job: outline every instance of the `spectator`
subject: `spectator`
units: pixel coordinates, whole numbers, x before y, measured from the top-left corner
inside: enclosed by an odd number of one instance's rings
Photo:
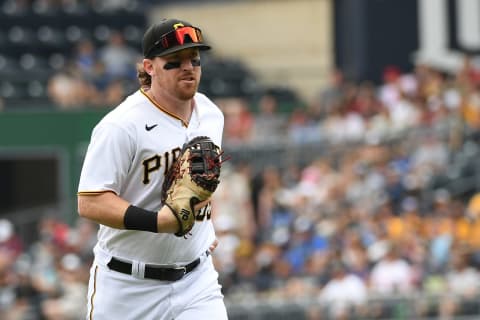
[[[230,99],[217,99],[216,101],[223,112],[225,117],[225,121],[224,138],[226,143],[231,146],[236,146],[245,143],[249,143],[252,138],[252,129],[254,118],[245,100],[240,98],[232,98]]]
[[[327,250],[328,244],[327,239],[315,233],[312,222],[307,217],[300,216],[295,219],[289,241],[285,251],[284,259],[291,265],[292,271],[295,274],[303,274],[305,269],[306,263],[308,259],[314,252]]]
[[[86,305],[87,287],[86,283],[87,279],[85,272],[85,267],[79,257],[73,254],[66,254],[61,258],[59,270],[60,283],[61,285],[59,297],[50,297],[42,302],[42,312],[46,320],[78,320],[85,319],[86,313]]]
[[[278,201],[278,196],[282,186],[281,176],[278,168],[272,166],[266,168],[261,174],[261,185],[259,191],[254,193],[254,197],[256,197],[257,205],[255,209],[257,226],[257,237],[265,236],[269,233],[268,231],[272,226],[272,222],[273,216],[277,210],[283,211]],[[258,239],[264,241],[267,239]]]
[[[323,128],[322,132],[328,140],[330,142],[336,144],[340,143],[355,142],[362,141],[365,137],[366,127],[365,120],[357,113],[349,110],[347,104],[341,103],[336,106],[332,111],[332,112],[326,119],[323,124]]]
[[[65,69],[53,75],[48,82],[48,94],[50,98],[59,108],[63,110],[79,108],[87,105],[92,92],[91,87],[89,85],[78,71],[74,65],[68,65]]]
[[[450,158],[450,154],[446,143],[431,133],[427,133],[426,136],[419,138],[420,142],[411,153],[410,160],[410,170],[406,178],[406,186],[409,192],[417,191],[428,186],[434,176],[444,173],[449,163]]]
[[[410,294],[414,291],[413,282],[413,271],[409,263],[399,256],[398,245],[394,243],[391,243],[384,257],[379,260],[373,267],[371,271],[370,282],[369,286],[371,291],[375,294],[386,295],[406,295]]]
[[[28,307],[28,301],[16,295],[15,291],[17,285],[14,280],[15,280],[12,276],[12,261],[10,255],[5,251],[0,251],[0,315],[2,319],[18,314],[22,315]]]
[[[252,243],[247,241],[242,241],[237,247],[235,253],[235,271],[233,275],[234,287],[232,287],[230,292],[235,296],[240,298],[248,299],[248,292],[255,292],[256,286],[255,282],[257,271],[257,264],[256,264],[254,251],[255,247]]]
[[[331,278],[321,290],[319,295],[318,300],[321,305],[327,312],[332,319],[349,319],[352,315],[359,316],[364,315],[368,296],[368,292],[366,284],[357,276],[349,272],[346,267],[342,262],[337,261],[332,263],[331,268]]]
[[[96,49],[93,42],[89,39],[81,39],[75,47],[75,51],[73,55],[73,60],[75,64],[76,68],[78,68],[80,74],[87,80],[89,80],[93,78],[95,71],[95,67],[97,63],[97,56]]]
[[[224,219],[221,221],[234,221],[233,232],[243,239],[249,240],[253,240],[255,235],[256,227],[252,204],[250,200],[251,192],[249,183],[250,167],[246,164],[237,165],[234,169],[227,161],[222,168],[221,179],[222,182],[213,197],[213,206],[218,214],[213,218],[215,223],[217,219]],[[239,216],[239,210],[243,213]]]
[[[373,116],[381,112],[384,108],[383,104],[379,101],[376,94],[375,87],[371,82],[364,82],[359,85],[358,89],[355,93],[348,105],[349,111],[356,113],[360,115],[365,119],[369,119]]]
[[[219,276],[225,293],[230,291],[234,286],[234,278],[237,266],[236,263],[236,253],[242,242],[236,231],[235,219],[228,215],[223,215],[215,218],[214,223],[216,232],[216,236],[220,244],[212,254],[214,264],[219,273]]]
[[[330,72],[326,86],[320,89],[309,106],[309,113],[314,120],[318,121],[325,118],[326,116],[330,114],[332,109],[343,99],[345,93],[344,91],[345,81],[343,72],[340,69],[336,68]]]
[[[136,70],[133,62],[140,60],[140,54],[128,46],[125,41],[123,35],[120,31],[114,30],[110,35],[108,43],[103,47],[99,49],[99,59],[105,66],[107,75],[112,79],[136,79]]]
[[[277,287],[282,287],[278,285],[279,279],[276,278],[274,269],[277,261],[281,259],[281,248],[273,243],[267,242],[258,246],[255,257],[256,264],[258,269],[257,274],[255,281],[257,291],[262,292],[270,292]],[[279,294],[282,295],[288,296],[287,290],[289,289],[286,288]]]
[[[286,116],[278,112],[278,101],[274,96],[267,93],[260,97],[258,104],[258,112],[255,117],[252,132],[253,141],[257,144],[273,143],[281,141],[285,136],[287,124],[287,120]]]
[[[288,121],[288,132],[289,140],[296,145],[300,145],[305,143],[309,143],[322,141],[323,135],[322,137],[320,127],[317,121],[314,121],[312,114],[302,106],[296,106],[290,114]]]
[[[450,270],[446,273],[446,279],[447,287],[446,294],[439,305],[439,312],[441,319],[450,319],[456,315],[465,314],[478,314],[479,307],[478,296],[480,292],[480,274],[477,269],[473,268],[470,264],[469,255],[464,252],[458,251],[453,256]]]
[[[0,219],[0,251],[4,253],[12,262],[15,261],[18,256],[24,252],[24,246],[23,242],[15,231],[15,227],[11,221],[7,219]]]
[[[384,68],[382,78],[383,76],[383,83],[379,86],[378,91],[378,96],[381,102],[388,108],[392,107],[396,103],[400,100],[401,92],[401,88],[399,84],[399,79],[401,75],[401,71],[398,67],[393,65],[389,65]]]
[[[422,114],[417,105],[416,102],[406,95],[404,92],[400,91],[397,98],[392,102],[388,105],[389,116],[391,119],[392,129],[393,133],[397,135],[402,132],[410,128],[419,124],[421,120]]]

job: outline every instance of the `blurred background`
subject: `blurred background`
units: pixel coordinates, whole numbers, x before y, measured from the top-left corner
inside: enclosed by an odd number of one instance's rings
[[[147,24],[164,17],[178,17],[200,26],[214,49],[202,56],[203,76],[200,90],[214,99],[225,115],[224,150],[233,157],[224,166],[220,186],[215,195],[213,219],[220,243],[213,255],[231,319],[275,320],[421,319],[478,319],[480,315],[480,68],[480,0],[198,0],[194,1],[104,0],[0,0],[0,319],[37,320],[84,319],[87,278],[98,226],[77,217],[76,192],[82,162],[92,128],[98,120],[138,87],[134,65],[141,59],[141,39]]]

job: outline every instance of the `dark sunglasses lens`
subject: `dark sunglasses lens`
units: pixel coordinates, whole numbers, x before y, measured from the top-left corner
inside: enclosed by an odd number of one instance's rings
[[[160,40],[156,41],[152,47],[148,51],[149,54],[156,46],[161,46],[165,49],[174,48],[172,47],[180,46],[184,44],[186,39],[188,39],[187,41],[194,43],[202,43],[203,39],[200,29],[192,27],[183,27],[171,31],[161,36]]]
[[[188,36],[191,42],[196,43],[201,42],[202,38],[200,30],[196,29],[192,27],[182,27],[184,28],[179,28],[166,34],[162,36],[162,41],[161,39],[162,46],[166,49],[179,45],[183,45],[187,36]]]
[[[197,35],[197,30],[192,27],[182,27],[184,28],[179,28],[175,30],[177,40],[180,45],[184,44],[185,38],[188,35],[192,42],[196,43],[199,42],[199,38]]]

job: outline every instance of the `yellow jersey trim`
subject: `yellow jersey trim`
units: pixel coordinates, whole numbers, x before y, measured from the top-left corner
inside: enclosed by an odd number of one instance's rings
[[[167,110],[155,101],[145,92],[144,88],[140,88],[141,93],[156,107],[163,112],[172,117],[180,121],[184,127],[188,127],[188,123],[186,122],[175,114]]]
[[[77,192],[77,195],[87,196],[90,195],[97,195],[102,194],[108,192],[114,192],[110,190],[104,190],[102,191],[85,191]]]
[[[90,307],[89,320],[93,320],[94,302],[94,298],[96,294],[97,278],[97,276],[98,266],[96,266],[94,271],[93,282],[93,291],[89,301],[90,303]]]

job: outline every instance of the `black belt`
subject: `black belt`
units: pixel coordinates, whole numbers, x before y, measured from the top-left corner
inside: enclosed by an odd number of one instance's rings
[[[166,267],[155,265],[147,264],[145,265],[144,278],[166,281],[176,281],[181,279],[185,275],[193,270],[199,265],[200,261],[200,257],[185,266],[177,267]],[[114,257],[112,257],[110,261],[107,265],[109,269],[126,274],[132,275],[132,263],[124,261]],[[207,257],[209,253],[207,250]]]

